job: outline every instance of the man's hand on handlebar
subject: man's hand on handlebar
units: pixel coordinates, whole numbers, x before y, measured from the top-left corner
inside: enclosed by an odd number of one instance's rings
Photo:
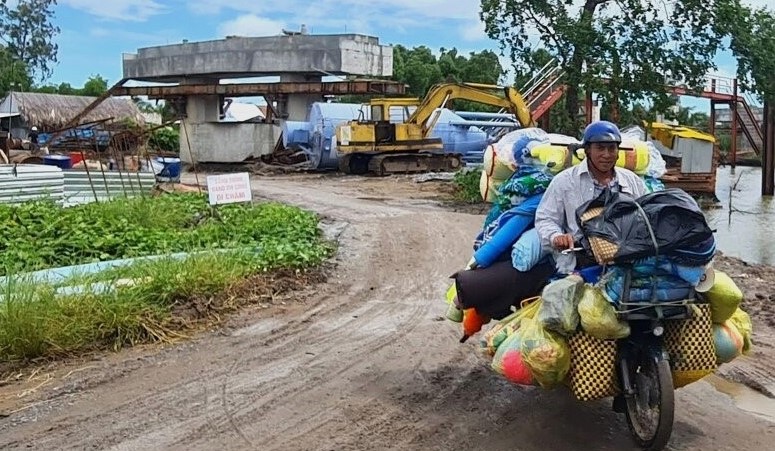
[[[561,251],[570,249],[574,248],[574,238],[572,234],[564,234],[555,237],[552,241],[553,246],[556,250]]]

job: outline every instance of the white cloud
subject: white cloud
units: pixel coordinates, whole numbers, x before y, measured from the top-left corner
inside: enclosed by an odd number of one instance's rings
[[[312,2],[305,0],[285,0],[273,3],[250,0],[191,0],[186,4],[191,12],[203,15],[212,15],[229,11],[265,17],[280,18],[297,28],[301,24],[307,24],[309,28],[331,32],[354,32],[370,34],[370,31],[386,24],[399,32],[410,33],[423,29],[444,27],[452,30],[470,27],[472,23],[479,23],[479,0],[460,0],[453,2],[446,0],[385,0],[378,2],[365,2],[361,0],[319,0]],[[474,31],[465,34],[470,37],[474,37]]]
[[[379,2],[365,2],[361,0],[319,0],[315,2],[310,2],[306,0],[286,0],[279,2],[257,2],[253,0],[192,0],[187,3],[190,10],[197,13],[206,14],[211,14],[226,10],[266,15],[270,14],[313,15],[330,18],[334,20],[349,20],[377,13],[383,15],[374,20],[405,15],[439,19],[451,19],[470,20],[478,17],[480,5],[479,0],[459,0],[452,2],[445,0],[383,0]]]
[[[221,36],[235,35],[240,36],[268,36],[280,34],[285,25],[281,22],[251,14],[238,16],[238,17],[232,20],[222,23],[218,28],[218,34]]]
[[[89,30],[89,35],[96,38],[104,38],[108,37],[114,39],[118,39],[122,41],[149,43],[157,43],[165,40],[165,37],[161,35],[150,33],[145,33],[132,31],[112,29],[97,27]]]
[[[462,39],[466,41],[476,41],[488,38],[485,31],[485,26],[483,22],[479,21],[472,21],[461,26],[460,31]]]
[[[110,19],[114,19],[132,21],[144,21],[153,16],[166,12],[169,9],[155,0],[60,0],[60,5],[65,5],[77,10],[83,11],[94,16]]]

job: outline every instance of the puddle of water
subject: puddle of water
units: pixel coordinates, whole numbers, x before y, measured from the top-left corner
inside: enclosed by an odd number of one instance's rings
[[[735,405],[740,409],[762,419],[775,423],[775,399],[772,399],[744,385],[726,380],[718,376],[712,375],[703,379],[710,384],[718,391],[731,397]]]

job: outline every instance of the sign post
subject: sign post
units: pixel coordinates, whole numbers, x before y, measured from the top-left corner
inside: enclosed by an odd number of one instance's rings
[[[233,203],[248,202],[252,202],[252,194],[249,175],[248,173],[236,173],[234,174],[215,175],[207,177],[207,186],[210,205],[215,206],[216,205]]]

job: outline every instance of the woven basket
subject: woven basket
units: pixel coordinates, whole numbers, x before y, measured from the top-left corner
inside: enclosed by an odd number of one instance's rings
[[[614,257],[618,251],[619,246],[609,241],[599,237],[589,237],[590,245],[594,256],[598,264],[603,265],[609,264],[614,261]],[[588,221],[602,214],[605,208],[601,207],[597,207],[588,210],[580,217],[582,225]]]
[[[589,401],[617,395],[619,391],[616,373],[616,360],[617,346],[615,341],[597,339],[582,331],[575,334],[569,339],[569,345],[571,352],[571,365],[569,375],[569,385],[572,392],[579,401]]]
[[[698,304],[693,306],[694,314],[690,319],[678,321],[668,321],[665,326],[664,344],[670,358],[674,387],[679,388],[697,381],[715,372],[717,368],[717,361],[714,342],[710,306],[706,304]]]

